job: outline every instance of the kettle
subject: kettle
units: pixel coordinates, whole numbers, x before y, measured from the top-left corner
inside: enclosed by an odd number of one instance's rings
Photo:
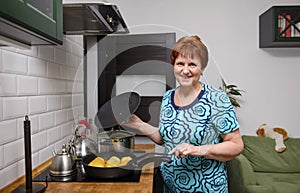
[[[97,145],[95,141],[91,138],[91,133],[90,135],[91,129],[91,128],[88,122],[84,120],[79,120],[79,124],[76,125],[75,132],[73,137],[70,142],[71,148],[72,146],[72,151],[74,154],[76,160],[80,160],[83,157],[92,153],[97,153]],[[80,128],[84,128],[84,132],[81,132],[80,134],[79,130]]]
[[[74,158],[72,153],[70,153],[71,149],[71,147],[70,146],[66,146],[66,144],[63,144],[61,151],[62,152],[56,153],[53,150],[53,159],[50,168],[50,175],[55,176],[63,177],[64,176],[68,176],[74,174],[76,171],[76,166]]]

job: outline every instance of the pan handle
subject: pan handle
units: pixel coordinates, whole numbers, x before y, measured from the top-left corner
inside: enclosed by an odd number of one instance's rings
[[[141,170],[143,166],[149,163],[154,162],[154,168],[159,167],[162,162],[171,162],[172,160],[172,155],[161,153],[145,153],[145,154],[141,156],[136,158],[135,162],[132,163],[132,164],[136,171],[137,170]]]

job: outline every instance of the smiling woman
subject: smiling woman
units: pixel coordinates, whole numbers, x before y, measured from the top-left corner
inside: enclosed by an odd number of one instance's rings
[[[174,154],[172,162],[161,164],[161,173],[165,184],[164,188],[165,192],[211,192],[228,193],[225,162],[237,156],[243,149],[243,143],[240,136],[239,127],[233,107],[228,97],[225,92],[208,85],[200,82],[200,78],[207,65],[208,52],[206,46],[203,44],[198,36],[182,37],[175,44],[171,53],[171,63],[173,67],[175,77],[179,85],[177,88],[168,90],[163,96],[160,114],[160,120],[158,129],[144,122],[135,115],[132,115],[126,126],[136,129],[142,133],[146,134],[149,138],[158,144],[164,144],[165,148],[165,153]]]

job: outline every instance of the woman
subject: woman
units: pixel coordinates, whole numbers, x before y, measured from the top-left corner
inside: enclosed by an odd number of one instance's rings
[[[165,146],[165,151],[176,156],[170,163],[163,163],[161,166],[161,172],[165,183],[164,192],[214,192],[212,193],[228,192],[227,181],[226,166],[225,162],[237,156],[243,149],[243,144],[239,130],[239,124],[237,121],[234,110],[226,93],[200,82],[200,78],[208,62],[208,53],[207,49],[198,36],[182,37],[175,45],[171,53],[171,62],[174,67],[174,74],[179,86],[175,89],[168,90],[163,97],[161,106],[159,127],[156,128],[144,122],[136,115],[132,115],[128,122],[123,125],[139,130],[153,141],[158,144]]]

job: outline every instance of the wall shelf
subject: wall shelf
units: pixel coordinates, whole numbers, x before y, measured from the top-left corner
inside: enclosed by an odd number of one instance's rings
[[[300,6],[272,6],[272,7],[259,16],[259,47],[262,48],[289,47],[300,47]]]

